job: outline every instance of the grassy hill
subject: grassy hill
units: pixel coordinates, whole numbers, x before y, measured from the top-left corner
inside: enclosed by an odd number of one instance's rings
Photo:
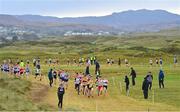
[[[50,58],[58,58],[60,61],[60,65],[54,65],[58,69],[60,68],[68,71],[71,76],[68,89],[67,90],[64,97],[64,111],[132,111],[134,110],[139,111],[180,111],[180,98],[179,94],[180,92],[179,83],[180,79],[179,75],[180,71],[180,66],[173,68],[173,58],[174,54],[177,54],[179,60],[180,48],[180,35],[178,31],[168,31],[170,36],[166,36],[165,32],[133,34],[119,37],[114,36],[112,37],[71,37],[63,38],[57,37],[52,39],[48,38],[44,38],[43,40],[33,41],[20,41],[8,44],[5,46],[1,46],[0,51],[0,62],[6,59],[11,58],[14,62],[17,58],[31,61],[31,69],[32,67],[32,59],[35,57],[40,57],[41,59],[43,77],[42,81],[35,80],[32,74],[28,79],[25,77],[17,79],[12,76],[0,72],[0,110],[4,110],[8,111],[15,110],[37,111],[44,110],[58,110],[57,105],[57,98],[56,93],[57,89],[57,85],[53,85],[53,88],[49,88],[48,84],[47,73],[50,67],[44,63],[45,59]],[[78,60],[79,57],[85,57],[96,55],[101,65],[102,76],[109,80],[108,95],[97,96],[96,91],[94,91],[94,98],[88,98],[82,95],[78,96],[74,88],[74,82],[73,74],[76,72],[85,72],[85,65],[80,67],[73,65],[66,66],[67,59],[74,59]],[[124,75],[130,73],[130,68],[124,66],[124,59],[127,58],[130,62],[131,66],[133,66],[137,72],[137,83],[135,87],[130,86],[130,96],[126,96],[125,92]],[[155,59],[160,57],[162,56],[164,62],[163,65],[163,69],[165,73],[165,89],[158,89],[158,74],[160,67],[158,66],[149,67],[149,59],[151,58]],[[153,82],[153,89],[149,93],[149,100],[144,100],[141,88],[142,82],[148,71],[152,72],[154,77]],[[112,58],[115,60],[115,64],[111,66],[106,65],[106,58]],[[90,66],[90,72],[94,77],[94,66]],[[122,66],[117,66],[118,58],[121,58]]]

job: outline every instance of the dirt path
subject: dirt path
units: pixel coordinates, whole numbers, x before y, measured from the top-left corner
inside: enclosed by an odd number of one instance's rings
[[[47,97],[47,91],[49,91],[49,87],[45,85],[37,83],[32,83],[32,86],[31,84],[32,87],[31,86],[29,93],[28,91],[29,96],[32,100],[34,102],[38,103],[43,100],[46,95]]]
[[[177,109],[172,106],[159,103],[152,104],[151,102],[145,101],[141,101],[134,99],[130,97],[125,96],[116,92],[110,91],[109,90],[109,95],[105,96],[100,96],[99,98],[96,94],[93,98],[90,99],[85,96],[81,95],[77,95],[76,90],[75,92],[73,82],[74,81],[70,80],[69,85],[69,87],[64,96],[64,102],[63,106],[65,111],[81,111],[85,110],[90,111],[113,111],[111,110],[118,111],[125,111],[129,110],[129,111],[133,110],[140,111],[149,111],[147,110],[153,111],[162,110],[160,111],[167,110],[175,110]],[[56,111],[58,110],[57,105],[58,100],[57,97],[57,93],[56,95],[58,85],[53,85],[53,87],[51,88],[49,87],[47,78],[43,78],[43,80],[42,81],[38,81],[31,78],[30,80],[33,84],[32,85],[31,91],[29,93],[32,100],[34,102],[38,104],[48,105],[50,108],[47,109],[51,111]]]

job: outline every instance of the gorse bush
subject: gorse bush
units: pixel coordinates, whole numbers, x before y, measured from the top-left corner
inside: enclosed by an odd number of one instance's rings
[[[144,51],[146,52],[151,49],[147,48],[146,48],[142,46],[134,46],[136,47],[131,47],[127,49],[133,50]]]
[[[166,48],[161,48],[160,51],[162,51],[166,53],[175,54],[180,54],[180,48],[174,46],[170,46]]]

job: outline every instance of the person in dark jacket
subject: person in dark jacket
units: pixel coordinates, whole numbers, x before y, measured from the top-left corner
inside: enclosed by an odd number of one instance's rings
[[[61,109],[62,109],[63,103],[63,96],[65,93],[65,89],[63,83],[61,83],[58,88],[57,94],[58,96],[58,101],[59,99],[58,103],[58,107]]]
[[[125,81],[124,81],[126,84],[126,94],[128,97],[129,93],[129,79],[127,75],[125,77]]]
[[[149,84],[147,78],[148,77],[145,77],[142,85],[143,95],[144,93],[144,99],[148,99],[148,90]]]
[[[151,72],[148,72],[147,78],[149,86],[150,91],[152,87],[153,76]]]
[[[158,80],[159,78],[159,88],[161,88],[161,85],[164,89],[164,72],[161,70],[160,69]]]
[[[118,61],[118,65],[121,66],[121,59],[119,57]]]
[[[131,71],[130,76],[132,76],[132,85],[135,86],[135,82],[136,74],[135,70],[131,67]]]
[[[88,60],[86,60],[86,69],[85,74],[88,75],[90,74],[89,68],[90,64]]]
[[[98,61],[95,61],[95,72],[96,76],[98,73],[100,76],[100,65]]]
[[[51,68],[48,74],[49,81],[50,87],[52,87],[53,81],[53,75],[52,71],[53,71]]]

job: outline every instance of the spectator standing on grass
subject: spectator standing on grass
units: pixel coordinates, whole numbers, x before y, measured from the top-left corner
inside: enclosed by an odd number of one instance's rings
[[[142,85],[143,95],[144,95],[144,99],[148,99],[148,84],[149,86],[148,82],[147,77],[145,77]]]
[[[86,61],[86,69],[85,74],[88,75],[91,73],[89,71],[90,63],[88,59]]]
[[[161,70],[160,69],[158,80],[159,78],[159,88],[163,87],[164,89],[164,72]]]
[[[129,96],[129,86],[130,82],[129,84],[129,79],[127,75],[125,77],[124,83],[125,81],[126,87],[126,95]]]
[[[174,59],[174,67],[176,67],[178,62],[177,57],[175,54]]]
[[[163,62],[162,58],[162,56],[159,60],[160,67],[162,67]]]
[[[100,74],[100,65],[98,61],[96,59],[95,66],[95,73],[98,77]]]
[[[121,66],[121,59],[119,57],[118,61],[118,65]]]
[[[134,67],[131,67],[131,71],[130,75],[132,78],[132,85],[135,86],[136,71],[132,68]]]
[[[48,74],[49,82],[50,87],[52,87],[53,81],[53,72],[52,74],[53,70],[51,68]]]
[[[151,91],[152,85],[153,76],[151,72],[148,72],[147,78],[149,90],[150,89]]]

